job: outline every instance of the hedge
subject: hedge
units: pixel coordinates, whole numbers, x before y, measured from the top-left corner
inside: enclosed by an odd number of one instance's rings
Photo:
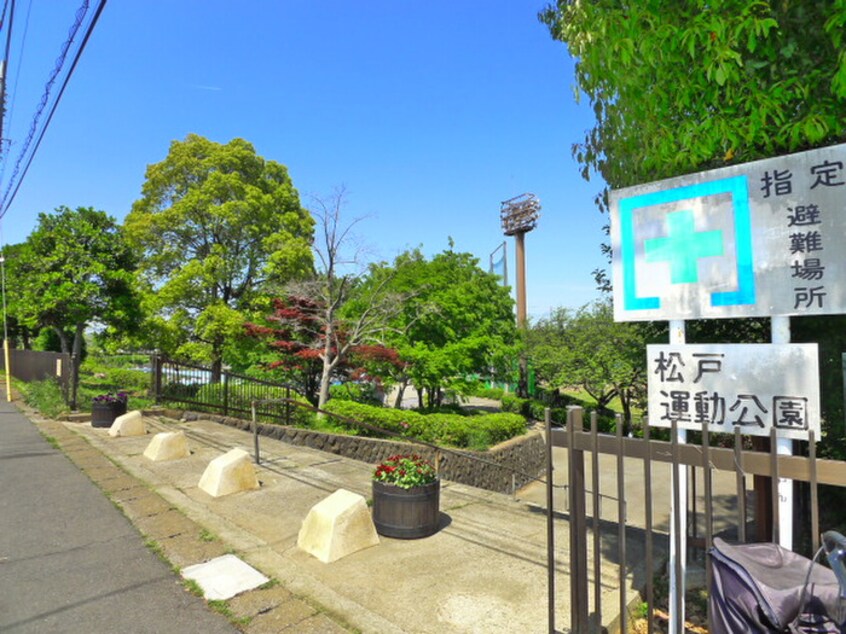
[[[454,414],[439,413],[426,415],[414,411],[375,407],[349,401],[331,400],[323,407],[326,411],[389,431],[435,444],[475,449],[494,444],[525,433],[526,429],[525,419],[521,415],[510,413],[496,413],[468,417]],[[378,434],[364,428],[359,428],[360,435],[378,436]]]

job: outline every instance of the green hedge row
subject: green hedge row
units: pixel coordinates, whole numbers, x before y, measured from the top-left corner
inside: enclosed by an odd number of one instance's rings
[[[414,411],[375,407],[349,401],[331,400],[324,406],[327,411],[383,429],[436,444],[465,448],[482,449],[516,436],[522,435],[526,430],[526,422],[522,416],[512,413],[488,414],[468,417],[459,415],[438,413],[425,415]],[[361,427],[360,435],[379,435]]]

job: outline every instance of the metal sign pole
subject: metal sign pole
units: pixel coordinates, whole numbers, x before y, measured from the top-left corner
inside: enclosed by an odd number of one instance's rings
[[[670,634],[684,634],[685,610],[684,598],[685,594],[687,520],[687,495],[688,489],[687,471],[686,467],[673,464],[673,468],[679,468],[678,481],[678,495],[673,495],[671,499],[670,528],[670,559],[669,563],[670,577],[670,588],[669,607],[671,605]],[[669,343],[674,344],[684,344],[686,337],[685,324],[684,320],[671,320],[669,324],[670,330]],[[683,429],[678,429],[678,444],[686,444],[687,432]],[[677,509],[673,502],[676,499],[680,501]],[[678,536],[674,533],[678,524]],[[678,552],[676,548],[677,540],[679,544]],[[671,614],[678,610],[680,614]]]
[[[779,478],[778,482],[779,514],[779,544],[788,550],[792,550],[793,542],[793,482],[785,478]],[[773,316],[771,320],[771,340],[773,344],[789,344],[791,339],[790,318],[786,316]],[[788,438],[778,438],[776,442],[776,450],[778,455],[793,455],[793,441]]]

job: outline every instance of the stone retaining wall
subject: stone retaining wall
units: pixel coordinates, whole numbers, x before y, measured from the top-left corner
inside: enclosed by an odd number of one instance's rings
[[[441,478],[452,481],[498,492],[510,494],[540,475],[545,467],[545,442],[540,432],[532,431],[499,444],[486,452],[446,449],[436,450],[428,447],[405,442],[334,434],[274,424],[258,423],[259,434],[291,444],[308,447],[376,465],[393,454],[414,452],[437,464]],[[168,410],[165,415],[186,420],[209,420],[247,431],[251,431],[251,422],[243,419],[189,411]]]

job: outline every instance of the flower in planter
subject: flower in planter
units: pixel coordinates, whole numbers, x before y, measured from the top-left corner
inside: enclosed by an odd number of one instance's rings
[[[98,403],[127,403],[128,399],[128,394],[125,392],[119,392],[115,393],[111,393],[103,394],[93,397],[93,402]]]
[[[416,454],[398,454],[390,457],[377,466],[373,475],[373,479],[407,489],[431,483],[437,479],[437,474],[433,465],[428,461]]]

